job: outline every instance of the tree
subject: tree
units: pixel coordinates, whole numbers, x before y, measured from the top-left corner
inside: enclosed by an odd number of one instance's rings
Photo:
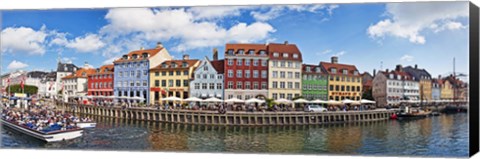
[[[269,107],[267,108],[272,108],[275,103],[273,99],[271,98],[267,98],[266,96],[262,95],[258,95],[255,97],[261,99],[265,100],[265,104]]]
[[[30,95],[35,94],[37,94],[38,90],[38,87],[30,85],[24,85],[24,89],[23,93],[30,94]],[[22,89],[20,85],[18,84],[16,85],[12,85],[7,87],[6,90],[8,91],[9,89],[10,93],[22,93]]]
[[[363,92],[362,97],[362,99],[374,100],[373,97],[372,93],[372,89],[371,88]]]

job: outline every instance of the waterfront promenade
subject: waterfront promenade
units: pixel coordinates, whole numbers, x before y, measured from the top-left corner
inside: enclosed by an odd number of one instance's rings
[[[147,121],[153,121],[171,123],[209,125],[227,125],[250,126],[262,125],[266,126],[283,125],[311,125],[335,123],[360,122],[384,120],[389,119],[391,115],[395,113],[396,109],[385,110],[385,109],[362,111],[346,111],[324,112],[304,112],[300,111],[260,112],[229,111],[224,114],[221,114],[216,111],[180,110],[160,110],[153,108],[133,108],[109,107],[86,105],[79,105],[75,103],[67,103],[58,105],[58,109],[62,109],[68,112],[85,115],[92,115],[106,117]]]

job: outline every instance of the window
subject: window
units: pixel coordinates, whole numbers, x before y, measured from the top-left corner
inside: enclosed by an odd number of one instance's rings
[[[242,66],[243,59],[237,59],[237,66]]]
[[[188,76],[188,71],[184,71],[183,74],[184,76]]]
[[[280,98],[285,98],[285,94],[281,93],[280,96]]]
[[[284,71],[280,71],[280,78],[285,78],[285,72]]]
[[[237,77],[238,78],[242,78],[242,70],[237,70],[236,78]]]
[[[300,72],[295,72],[295,77],[296,79],[300,79]]]
[[[130,74],[131,77],[134,77],[135,75],[135,71],[131,71]]]
[[[361,91],[360,86],[357,86],[357,91],[360,92]]]
[[[288,87],[286,88],[292,89],[293,87],[293,83],[292,82],[288,82],[287,85]]]
[[[287,98],[288,100],[292,100],[292,94],[287,94]]]
[[[134,81],[130,81],[130,86],[133,87],[135,86]]]
[[[300,82],[295,82],[295,89],[300,89]]]
[[[260,50],[260,55],[266,55],[266,51],[264,50]]]
[[[251,89],[250,84],[250,82],[245,82],[245,89]]]
[[[330,87],[329,91],[333,91],[334,90],[334,86],[332,85],[330,85]]]
[[[277,93],[273,93],[272,96],[272,98],[276,100],[277,98],[278,100],[278,97]]]
[[[234,50],[233,49],[229,49],[227,52],[228,55],[233,55]]]
[[[259,73],[258,70],[254,70],[253,73],[253,78],[258,78],[259,77]]]
[[[272,71],[272,78],[277,78],[278,76],[278,71]]]
[[[335,85],[335,91],[339,91],[339,85]]]
[[[284,68],[285,66],[285,61],[281,61],[280,63],[280,67]]]
[[[292,62],[288,61],[290,62],[287,62],[287,67],[289,68],[293,68],[293,66]]]
[[[237,82],[236,88],[238,89],[242,89],[242,82]]]
[[[185,67],[183,68],[188,67],[188,63],[187,62],[183,62],[182,65],[182,67]]]
[[[342,85],[341,87],[341,91],[345,91],[345,86]]]
[[[248,54],[252,55],[256,53],[255,52],[254,50],[250,50],[249,49]]]
[[[238,100],[239,99],[242,99],[242,95],[237,95]]]
[[[176,80],[176,87],[181,87],[181,80]]]
[[[238,52],[238,54],[243,55],[244,54],[244,50],[243,49],[239,49]]]
[[[346,91],[350,91],[350,86],[346,86]]]
[[[234,82],[230,81],[228,83],[228,89],[233,89],[233,83]]]
[[[272,88],[278,88],[278,82],[274,81],[272,84]]]
[[[144,80],[143,82],[143,86],[148,86],[147,81],[148,80]]]
[[[262,60],[262,66],[267,66],[268,62],[267,60]]]
[[[176,75],[179,76],[181,75],[181,71],[176,71]]]
[[[228,70],[228,77],[232,78],[233,76],[233,70]]]
[[[258,82],[254,82],[253,85],[253,89],[259,89],[259,87]]]
[[[336,72],[336,68],[331,68],[331,72],[334,74],[338,73]]]
[[[288,58],[288,53],[283,53],[283,58]]]
[[[279,57],[279,53],[278,52],[274,52],[273,55],[275,57]]]
[[[183,80],[183,85],[184,87],[188,87],[189,85],[189,81],[187,80]]]
[[[143,73],[144,76],[146,76],[148,72],[147,70],[144,70]]]
[[[140,86],[140,81],[136,81],[136,86]]]
[[[203,90],[207,89],[207,83],[202,83],[202,89],[205,89]]]
[[[156,71],[155,74],[155,76],[159,77],[158,76],[160,75],[158,71]]]
[[[280,82],[280,88],[284,89],[285,87],[285,82]]]
[[[250,66],[250,62],[252,62],[248,59],[246,59],[245,62],[245,66]]]
[[[210,83],[209,86],[210,91],[211,90],[215,89],[215,83]]]
[[[228,59],[228,66],[232,66],[233,64],[233,59]]]
[[[267,78],[267,71],[266,70],[262,70],[261,75],[262,73],[262,78]]]
[[[162,85],[160,86],[165,87],[166,87],[166,80],[162,80]]]
[[[119,77],[122,77],[123,76],[123,72],[121,70],[119,73]]]
[[[172,72],[171,70],[169,73],[170,76],[173,76],[174,74],[173,70]]]
[[[250,70],[245,70],[245,78],[250,78]]]
[[[336,81],[340,81],[340,77],[339,76],[335,76],[336,80]]]
[[[222,83],[217,83],[217,89],[220,90],[222,89]]]
[[[203,69],[204,71],[208,71],[208,67],[206,66],[204,66]]]
[[[211,74],[210,77],[210,79],[215,79],[215,75],[213,74]]]
[[[253,62],[253,66],[258,66],[259,62],[257,59],[254,59]]]
[[[221,75],[217,75],[217,79],[223,79],[223,76]]]
[[[293,72],[287,72],[287,77],[290,79],[294,78],[293,77]]]
[[[168,87],[173,87],[174,84],[172,83],[175,81],[171,80],[168,80]]]
[[[278,67],[278,62],[277,61],[273,61],[272,64],[273,67]]]
[[[166,71],[162,71],[162,76],[166,76]]]
[[[194,88],[198,90],[199,88],[200,90],[200,83],[195,83],[194,86]]]
[[[155,80],[155,87],[159,87],[160,85],[160,81],[159,80]]]
[[[297,59],[298,58],[298,54],[293,54],[293,58]]]
[[[145,62],[143,63],[146,68],[148,66],[148,62]],[[148,55],[147,54],[147,56],[148,56]],[[145,57],[146,57],[146,56],[145,55]]]
[[[267,89],[267,83],[266,82],[262,82],[261,85],[261,89]]]

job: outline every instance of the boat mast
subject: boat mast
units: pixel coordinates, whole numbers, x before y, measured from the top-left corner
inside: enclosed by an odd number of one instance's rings
[[[453,101],[455,105],[456,94],[457,90],[456,92],[457,83],[456,80],[455,65],[455,56],[453,59],[453,83],[452,83],[454,93],[453,91]]]

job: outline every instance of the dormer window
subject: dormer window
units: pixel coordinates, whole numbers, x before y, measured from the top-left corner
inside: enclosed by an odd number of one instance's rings
[[[137,59],[138,55],[137,54],[133,54],[132,57],[132,59]]]
[[[123,55],[123,59],[126,60],[128,59],[128,55]]]
[[[260,55],[266,55],[266,51],[264,50],[260,50]]]
[[[208,71],[208,67],[206,66],[204,66],[203,69],[204,71]]]
[[[399,75],[398,77],[397,75],[397,80],[401,80],[401,77],[403,77]]]
[[[228,55],[233,55],[234,50],[233,49],[229,49],[227,52]]]
[[[182,67],[188,67],[188,63],[187,62],[183,62],[182,65]]]
[[[255,50],[251,49],[253,50],[249,50],[248,54],[252,55],[255,54]]]
[[[243,55],[244,54],[244,50],[243,49],[239,49],[238,52],[238,54]]]
[[[288,58],[288,53],[283,53],[283,58]]]
[[[141,57],[145,59],[148,58],[148,53],[144,53],[141,55],[143,56]]]
[[[316,72],[318,73],[322,72],[321,71],[320,67],[316,67]]]
[[[86,77],[86,72],[83,72],[82,75],[84,77]]]
[[[337,73],[336,70],[337,72],[336,68],[331,68],[331,72],[334,74]]]
[[[394,75],[392,74],[388,75],[391,76],[388,78],[393,79],[394,79]]]
[[[162,66],[162,68],[168,68],[167,64],[165,63],[163,63]]]
[[[297,59],[298,58],[298,54],[293,54],[293,58]]]
[[[275,52],[274,52],[273,56],[275,57],[279,57],[279,53]]]
[[[172,63],[171,66],[172,64],[172,68],[176,68],[177,67],[176,63]]]
[[[358,75],[358,71],[354,71],[354,75]]]
[[[345,75],[349,74],[348,73],[348,70],[347,69],[343,69],[342,73]]]

